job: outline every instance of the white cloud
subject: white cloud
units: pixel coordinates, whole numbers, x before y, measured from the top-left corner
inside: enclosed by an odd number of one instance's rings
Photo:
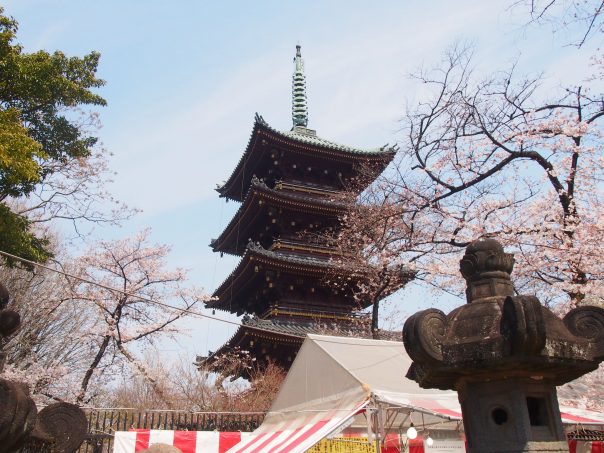
[[[215,195],[214,186],[228,177],[247,145],[255,111],[259,111],[274,127],[289,128],[289,116],[291,64],[280,53],[270,51],[242,67],[229,68],[228,75],[207,97],[195,99],[195,92],[208,92],[207,87],[193,85],[182,88],[193,95],[189,105],[171,105],[168,99],[151,106],[139,120],[132,122],[107,144],[116,155],[115,164],[119,174],[116,180],[116,189],[119,197],[151,214],[191,204]],[[437,60],[450,38],[460,32],[460,24],[476,24],[488,7],[461,8],[437,17],[429,24],[411,21],[403,24],[399,18],[389,18],[390,24],[340,34],[332,41],[318,43],[310,37],[308,46],[303,47],[303,54],[307,60],[310,125],[326,138],[359,146],[378,146],[396,141],[397,122],[403,115],[407,84],[406,75],[425,60]],[[350,143],[351,135],[362,143]]]

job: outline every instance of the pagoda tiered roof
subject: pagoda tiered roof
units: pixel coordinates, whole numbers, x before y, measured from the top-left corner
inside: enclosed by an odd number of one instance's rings
[[[240,315],[244,313],[245,309],[240,302],[248,292],[248,287],[260,277],[259,266],[266,266],[268,269],[282,271],[300,276],[310,276],[319,280],[325,277],[326,273],[336,271],[340,266],[339,273],[349,272],[352,276],[356,273],[351,270],[347,269],[330,259],[329,255],[292,253],[287,244],[282,245],[279,241],[274,244],[274,250],[268,250],[253,242],[248,243],[246,250],[238,265],[216,290],[213,294],[214,299],[206,303],[206,307],[229,311]]]
[[[340,277],[347,276],[350,288],[356,282],[361,282],[367,276],[362,270],[343,265],[341,261],[333,259],[329,249],[323,249],[323,255],[317,250],[312,253],[299,253],[295,244],[277,240],[273,245],[271,250],[264,249],[261,245],[251,242],[247,245],[245,253],[238,265],[216,290],[213,294],[214,299],[206,303],[207,307],[231,312],[240,315],[244,313],[250,313],[250,307],[246,306],[252,286],[264,278],[261,270],[279,271],[301,277],[311,277],[320,283],[328,274]],[[403,273],[405,278],[401,282],[401,287],[414,277],[415,273],[405,268],[393,269],[397,273]],[[354,305],[358,308],[359,301],[354,301]]]
[[[290,366],[306,336],[312,334],[347,336],[358,338],[371,338],[372,334],[368,317],[360,317],[353,319],[346,325],[341,323],[336,324],[321,322],[302,323],[277,319],[262,319],[258,317],[243,316],[240,326],[230,339],[215,352],[210,352],[209,357],[197,357],[197,366],[211,366],[216,359],[235,350],[246,350],[251,352],[254,357],[264,361],[267,354],[262,352],[263,348],[270,352],[270,358],[279,365],[286,369]],[[387,331],[381,330],[380,338],[400,342],[402,334],[398,331]],[[280,354],[275,354],[274,349],[279,349]]]
[[[318,136],[314,130],[308,128],[308,113],[304,67],[300,46],[297,46],[292,84],[292,130],[283,132],[271,127],[260,115],[256,114],[249,142],[230,176],[217,190],[222,197],[242,203],[238,210],[219,236],[210,243],[214,251],[241,256],[239,263],[214,292],[213,299],[206,303],[207,307],[245,316],[232,338],[217,351],[200,360],[200,364],[221,367],[220,355],[246,350],[261,366],[273,361],[285,368],[289,367],[307,334],[317,333],[358,336],[370,335],[369,325],[366,314],[359,315],[359,311],[375,301],[362,290],[373,281],[376,272],[368,263],[358,266],[329,241],[325,233],[337,234],[342,231],[341,219],[359,193],[378,177],[396,155],[395,146],[364,149],[339,144]],[[390,289],[380,293],[380,298],[386,297],[399,285],[404,286],[415,274],[402,265],[386,269]]]
[[[288,369],[296,355],[307,333],[315,333],[319,326],[315,328],[311,325],[303,325],[293,322],[270,320],[265,320],[255,317],[243,316],[240,326],[230,339],[215,352],[210,351],[208,357],[197,357],[197,366],[212,366],[217,359],[234,351],[249,351],[258,362],[266,362],[267,353],[261,352],[268,347],[271,359],[278,365],[285,369]],[[243,375],[244,379],[250,377]]]
[[[396,152],[395,148],[386,146],[372,149],[362,149],[339,144],[316,136],[315,131],[299,126],[294,127],[291,131],[283,132],[272,127],[257,113],[249,142],[245,151],[231,175],[223,185],[217,188],[220,196],[238,201],[242,201],[248,189],[251,179],[255,175],[261,178],[259,170],[269,168],[274,164],[271,160],[270,151],[275,148],[288,153],[294,153],[316,159],[341,163],[354,164],[364,163],[378,167],[376,175],[384,169],[393,158]]]
[[[346,209],[346,204],[331,199],[276,189],[272,189],[256,178],[252,178],[250,187],[241,206],[218,238],[210,242],[213,250],[235,255],[243,255],[248,240],[258,241],[267,218],[267,211],[270,207],[279,208],[290,211],[296,211],[318,216],[325,216],[335,218],[344,213]],[[261,222],[260,226],[257,222]]]

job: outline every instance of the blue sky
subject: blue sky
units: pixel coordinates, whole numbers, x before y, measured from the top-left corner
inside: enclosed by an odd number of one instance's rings
[[[103,127],[99,132],[103,145],[112,153],[111,168],[117,172],[111,191],[121,200],[144,211],[119,229],[98,229],[96,235],[103,238],[122,237],[149,226],[154,241],[173,245],[170,265],[190,268],[192,281],[211,292],[236,265],[236,259],[214,255],[208,246],[230,219],[237,205],[220,200],[213,188],[228,177],[247,144],[256,111],[273,126],[284,131],[291,127],[291,75],[295,44],[301,44],[306,65],[310,126],[322,137],[358,147],[371,147],[401,142],[400,129],[405,106],[422,97],[407,75],[419,67],[437,64],[446,48],[459,40],[475,43],[479,73],[506,68],[517,57],[521,72],[545,72],[546,84],[557,85],[560,80],[581,81],[588,56],[593,52],[593,42],[581,50],[565,45],[570,39],[561,33],[553,35],[548,27],[526,28],[523,10],[509,10],[511,1],[494,0],[366,1],[152,1],[16,0],[3,2],[5,12],[20,21],[19,39],[27,51],[60,49],[69,55],[82,55],[94,49],[102,53],[99,74],[108,84],[99,91],[109,104],[100,111]],[[161,344],[165,351],[199,354],[218,347],[235,331],[232,327],[196,320],[186,323],[192,336],[176,344]],[[435,303],[435,295],[413,285],[396,296],[393,304],[404,305],[410,313]],[[438,301],[446,311],[460,301],[442,297]]]

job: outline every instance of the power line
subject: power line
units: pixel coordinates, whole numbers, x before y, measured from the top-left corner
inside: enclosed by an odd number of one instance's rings
[[[21,261],[22,262],[54,272],[77,280],[95,286],[105,289],[109,291],[131,297],[153,304],[166,308],[201,317],[241,327],[241,323],[203,314],[193,310],[177,307],[161,302],[133,293],[122,290],[78,276],[69,273],[43,264],[20,257],[4,251],[0,251],[0,255]]]
[[[241,324],[241,323],[201,313],[190,308],[183,308],[177,307],[142,296],[119,289],[81,277],[69,273],[10,253],[0,250],[0,255],[20,261],[28,264],[75,279],[81,282],[102,288],[112,292],[128,296],[159,306],[180,312],[184,314],[188,314],[202,318],[220,322],[239,327],[244,327],[251,330],[272,334],[279,333],[273,330],[267,329],[261,327]],[[353,343],[344,341],[320,339],[321,342],[354,345],[361,346],[357,343]],[[365,344],[364,346],[384,346],[377,344]],[[344,339],[345,337],[337,337]]]

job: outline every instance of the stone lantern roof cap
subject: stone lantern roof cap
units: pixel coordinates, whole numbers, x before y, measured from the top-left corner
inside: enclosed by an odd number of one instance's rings
[[[468,303],[447,314],[437,309],[429,309],[414,314],[405,323],[403,337],[407,351],[414,362],[407,376],[427,388],[454,389],[461,380],[485,380],[522,376],[547,380],[555,385],[560,385],[596,369],[604,359],[604,309],[593,306],[581,306],[572,310],[561,319],[540,303],[536,296],[515,295],[510,277],[514,262],[513,255],[505,253],[501,244],[491,238],[474,242],[468,246],[459,267],[468,285],[467,293]]]
[[[500,243],[494,239],[482,239],[472,242],[466,249],[465,255],[460,262],[460,272],[466,280],[485,277],[483,274],[490,272],[497,272],[501,273],[500,277],[509,278],[514,266],[514,259],[513,254],[506,253]]]
[[[483,239],[479,239],[472,242],[467,246],[466,253],[474,253],[480,251],[490,252],[497,253],[504,253],[503,247],[497,240],[490,238],[485,238]]]

